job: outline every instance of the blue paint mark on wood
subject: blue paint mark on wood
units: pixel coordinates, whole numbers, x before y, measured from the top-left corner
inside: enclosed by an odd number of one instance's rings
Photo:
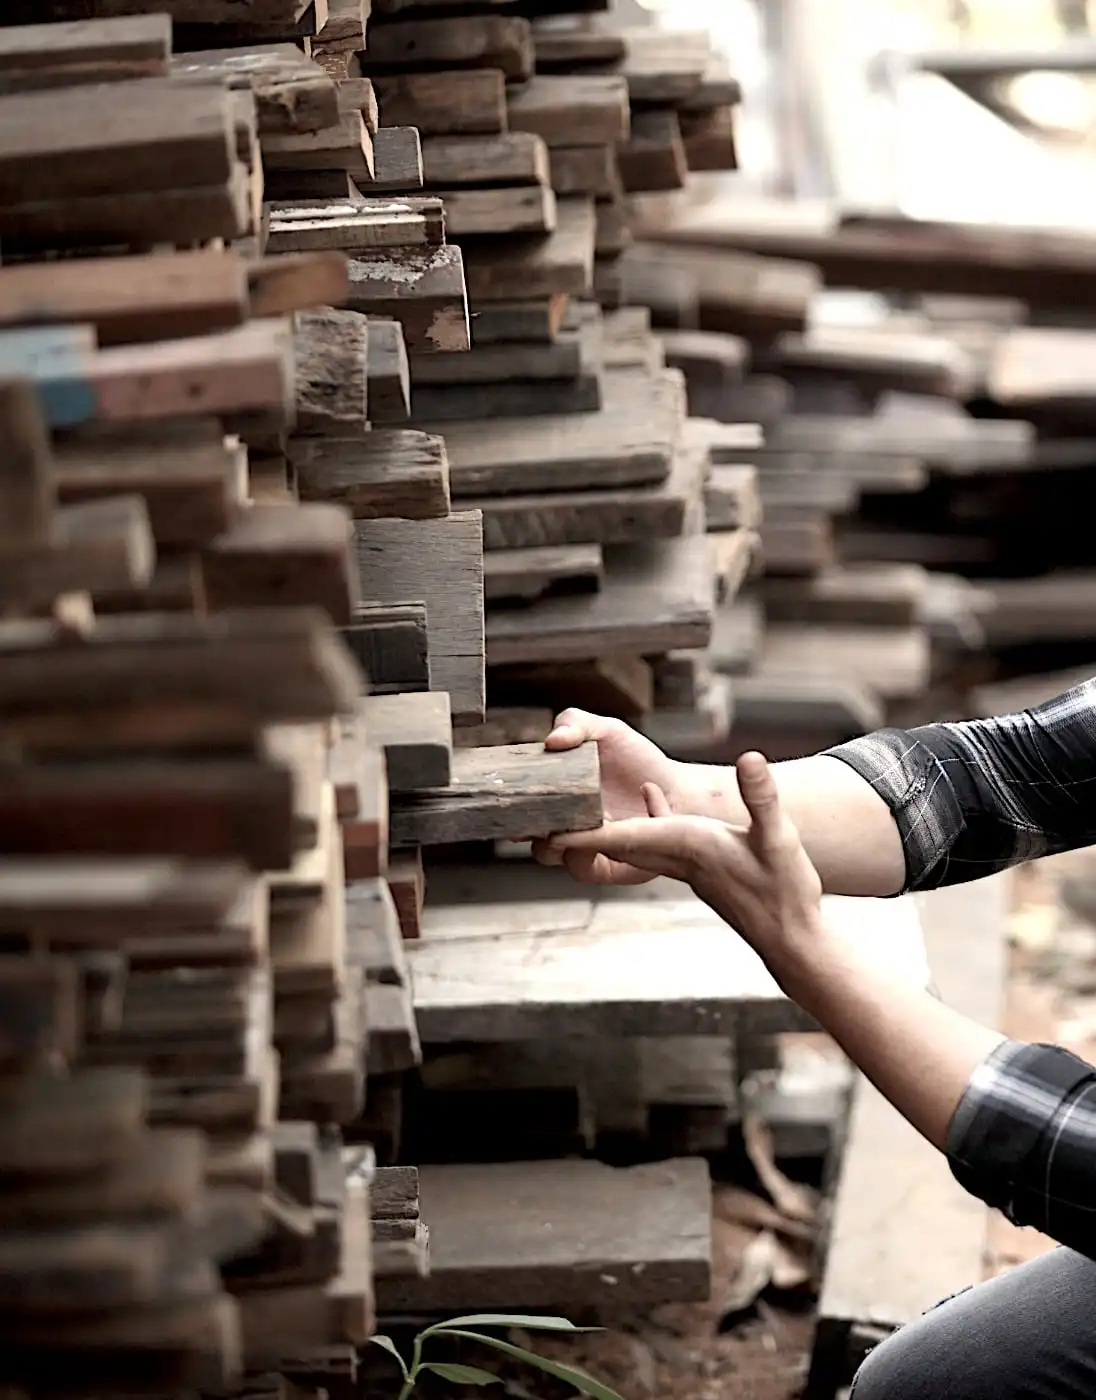
[[[23,328],[0,332],[0,380],[28,380],[35,385],[46,421],[52,429],[70,427],[97,419],[97,393],[90,373],[97,351],[94,327],[79,325]]]

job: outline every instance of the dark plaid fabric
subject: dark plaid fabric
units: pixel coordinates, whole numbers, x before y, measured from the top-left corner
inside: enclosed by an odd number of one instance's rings
[[[866,779],[890,807],[901,833],[906,859],[906,890],[927,890],[972,880],[1041,856],[1096,843],[1096,683],[1094,679],[1031,711],[991,719],[880,731],[827,751]],[[1096,1069],[1060,1047],[1007,1042],[998,1048],[973,1076],[951,1124],[947,1149],[953,1172],[964,1187],[1020,1224],[1031,1226],[1096,1259]]]

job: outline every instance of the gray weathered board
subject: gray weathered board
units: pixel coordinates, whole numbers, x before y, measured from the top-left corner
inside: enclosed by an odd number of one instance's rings
[[[459,512],[444,519],[416,521],[394,519],[356,522],[355,541],[363,596],[378,602],[423,601],[427,606],[429,655],[432,687],[450,692],[454,723],[476,723],[482,718],[485,700],[483,621],[483,569],[482,524],[479,512]]]
[[[756,954],[684,886],[664,880],[630,890],[589,890],[560,871],[524,865],[433,869],[420,939],[408,948],[420,1034],[424,1042],[519,1040],[557,1035],[726,1035],[739,1028],[763,1034],[810,1027],[810,1021],[781,991]],[[827,917],[872,948],[894,973],[923,984],[927,975],[917,911],[913,901],[832,898],[826,900]]]
[[[378,1278],[377,1310],[388,1313],[460,1312],[472,1297],[480,1309],[556,1308],[704,1300],[710,1288],[711,1188],[707,1163],[695,1157],[619,1169],[598,1162],[578,1160],[492,1164],[423,1166],[420,1170],[420,1210],[431,1231],[431,1271],[428,1278]]]
[[[858,1081],[834,1205],[809,1390],[812,1400],[830,1396],[849,1379],[848,1334],[854,1324],[890,1329],[909,1323],[937,1302],[982,1279],[987,1217],[986,1206],[957,1185],[944,1156],[931,1147],[865,1079]],[[984,1025],[996,1025],[1001,1015],[1006,966],[1005,927],[1012,876],[1006,874],[917,896],[928,959],[939,993],[950,1006]]]

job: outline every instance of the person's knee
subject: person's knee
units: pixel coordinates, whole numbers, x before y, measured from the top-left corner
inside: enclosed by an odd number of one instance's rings
[[[916,1345],[911,1347],[907,1333],[899,1331],[875,1347],[862,1363],[854,1379],[850,1400],[926,1400],[933,1392],[931,1365],[926,1365],[927,1359]]]

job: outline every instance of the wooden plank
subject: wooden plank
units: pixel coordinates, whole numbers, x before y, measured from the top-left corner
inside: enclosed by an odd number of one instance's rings
[[[454,69],[434,73],[419,72],[390,76],[375,76],[373,80],[382,121],[385,126],[416,126],[423,136],[490,134],[504,131],[506,126],[505,78],[500,68],[487,67],[464,70]]]
[[[479,303],[472,317],[472,330],[473,342],[475,346],[522,344],[543,345],[554,341],[560,330],[568,303],[567,294],[556,294],[539,299]]]
[[[145,425],[140,428],[72,436],[59,444],[53,467],[57,496],[63,504],[133,494],[143,497],[157,544],[177,547],[196,546],[224,531],[247,500],[247,459],[245,450],[224,438],[215,420],[196,419]]]
[[[302,433],[327,434],[344,436],[365,433],[368,426],[368,324],[365,316],[355,311],[325,307],[298,312],[294,324],[294,354],[297,430]]]
[[[236,154],[229,100],[222,89],[203,86],[177,85],[163,79],[143,79],[123,83],[19,93],[6,98],[0,153],[0,203],[11,206],[51,200],[107,195],[128,187],[148,192],[219,185],[230,179]]]
[[[554,231],[557,221],[557,207],[554,191],[546,186],[518,186],[487,189],[456,189],[439,191],[445,204],[449,235],[454,238],[473,238],[478,236],[548,234]]]
[[[553,146],[550,152],[551,177],[550,181],[558,196],[586,195],[601,199],[617,198],[622,192],[622,187],[615,145],[607,143],[603,145]]]
[[[566,71],[589,64],[618,64],[626,55],[626,42],[621,34],[607,27],[602,28],[592,25],[576,25],[572,27],[559,27],[550,20],[534,24],[534,40],[537,72]]]
[[[259,259],[248,264],[248,277],[250,297],[250,313],[252,317],[272,317],[319,305],[340,305],[345,299],[348,287],[347,260],[337,252],[321,252],[312,254],[282,255]]]
[[[517,237],[502,247],[468,247],[465,256],[465,269],[469,297],[474,303],[549,298],[559,295],[583,295],[589,292],[592,282],[596,226],[593,203],[585,199],[557,200],[557,223],[553,232],[542,238]]]
[[[0,384],[0,525],[0,554],[33,546],[48,546],[56,497],[52,478],[53,466],[49,437],[37,394],[30,383],[13,381]]]
[[[837,1184],[819,1308],[819,1325],[808,1388],[811,1397],[830,1395],[850,1378],[845,1348],[852,1323],[889,1329],[911,1322],[942,1299],[982,1280],[987,1215],[984,1205],[956,1184],[945,1158],[925,1141],[866,1080],[860,1077],[855,1090],[850,1125]],[[929,961],[942,996],[960,1013],[986,1026],[997,1025],[1003,1010],[1007,944],[1005,931],[1012,876],[1006,873],[969,885],[959,885],[917,897]],[[922,1246],[930,1228],[937,1247],[927,1251]]]
[[[602,820],[600,781],[596,747],[588,745],[564,754],[547,752],[542,745],[529,744],[481,749],[459,749],[452,754],[452,772],[449,786],[408,796],[394,802],[390,819],[393,844],[408,846],[436,845],[470,841],[521,840],[556,831],[596,827]]]
[[[536,547],[626,543],[630,541],[674,538],[684,533],[688,514],[700,499],[704,469],[702,455],[679,448],[666,480],[652,485],[491,497],[472,497],[469,506],[483,512],[485,550],[522,550]]]
[[[414,412],[416,421],[422,425],[443,424],[446,434],[456,423],[497,419],[521,423],[553,421],[561,416],[587,415],[597,412],[603,405],[603,380],[597,373],[587,367],[571,379],[507,380],[490,383],[421,385],[414,391]]]
[[[390,190],[402,192],[420,190],[423,183],[421,140],[417,129],[413,127],[383,127],[378,129],[375,140],[376,162],[375,176],[370,189],[372,193]]]
[[[210,542],[202,551],[202,575],[209,607],[215,611],[245,607],[269,606],[292,598],[293,604],[322,608],[335,623],[349,623],[358,594],[358,582],[350,551],[351,520],[340,507],[326,503],[280,504],[254,504],[229,531]]]
[[[529,132],[515,130],[490,136],[438,136],[422,141],[424,179],[427,185],[444,189],[472,185],[549,185],[548,149],[542,138]]]
[[[425,602],[428,616],[431,686],[450,693],[454,723],[478,722],[484,710],[483,590],[482,522],[478,512],[469,511],[432,521],[379,520],[356,523],[355,540],[363,596],[374,600],[400,602],[414,598]]]
[[[439,352],[468,350],[470,341],[464,266],[460,248],[449,245],[426,251],[409,250],[370,257],[369,261],[353,260],[349,263],[350,289],[346,302],[350,308],[378,317],[400,321],[408,350]]]
[[[99,345],[148,340],[161,340],[214,331],[240,325],[248,314],[248,289],[244,265],[234,253],[208,250],[125,258],[92,259],[9,266],[0,271],[0,325],[87,324],[95,327]]]
[[[263,164],[273,171],[343,170],[357,181],[367,183],[373,179],[375,170],[373,142],[360,112],[340,113],[336,124],[314,132],[278,134],[266,137],[263,143]]]
[[[529,547],[498,549],[485,555],[485,596],[488,603],[501,600],[534,599],[560,586],[566,591],[590,591],[599,588],[603,574],[602,550],[599,544],[580,544],[551,547]]]
[[[393,794],[413,792],[426,788],[445,788],[450,782],[452,754],[452,734],[450,701],[447,692],[426,692],[418,694],[395,696],[369,695],[360,702],[360,710],[370,742],[384,751],[387,766],[389,791]]]
[[[564,874],[523,864],[485,873],[483,867],[433,867],[421,938],[407,949],[415,989],[416,1011],[424,1043],[530,1040],[561,1035],[690,1035],[767,1034],[810,1027],[804,1013],[785,998],[753,951],[738,939],[727,940],[727,924],[671,881],[643,886],[644,894],[578,887]],[[913,899],[890,901],[825,897],[826,916],[898,976],[924,986],[929,977],[917,911]]]
[[[627,84],[622,77],[580,74],[560,76],[538,74],[527,83],[508,92],[508,121],[511,130],[538,134],[549,146],[575,146],[616,145],[629,139],[630,115]]]
[[[358,605],[353,623],[341,630],[341,636],[365,673],[371,693],[415,692],[431,689],[425,604],[370,604]]]
[[[197,80],[218,80],[233,88],[248,87],[254,94],[260,133],[265,136],[315,131],[336,125],[340,116],[335,84],[319,65],[313,62],[292,42],[267,45],[251,44],[243,54],[238,48],[213,49],[176,55],[171,63],[171,74],[176,81]]]
[[[668,476],[685,415],[683,383],[675,371],[651,379],[644,376],[605,376],[603,408],[598,413],[549,415],[481,423],[439,423],[434,428],[445,437],[449,456],[451,486],[455,496],[577,489],[657,482]]]
[[[714,561],[707,538],[686,537],[676,540],[605,547],[605,578],[598,594],[549,598],[518,614],[506,611],[491,613],[487,620],[487,657],[490,665],[592,658],[613,653],[655,654],[679,648],[705,647],[710,643],[715,602]]]
[[[339,80],[337,93],[340,113],[359,112],[370,135],[375,137],[380,124],[379,113],[376,96],[372,81],[368,78],[356,76]]]
[[[361,57],[362,72],[373,78],[392,73],[434,71],[445,69],[499,68],[508,81],[523,81],[531,76],[534,62],[532,34],[529,22],[522,18],[485,14],[458,19],[440,18],[420,19],[375,25],[370,29],[368,49]]]
[[[171,48],[171,25],[164,15],[145,15],[70,22],[66,24],[28,24],[4,29],[0,36],[0,93],[6,94],[25,90],[166,76]]]
[[[630,194],[676,190],[684,187],[689,169],[678,116],[674,110],[657,108],[638,112],[633,115],[629,139],[619,147],[617,154],[621,180],[625,191]]]
[[[401,199],[369,199],[344,203],[332,202],[317,204],[306,202],[275,203],[270,206],[266,250],[269,254],[333,249],[353,254],[389,247],[435,246],[445,241],[444,213],[439,198],[419,198]]]
[[[342,440],[335,438],[290,441],[288,456],[296,471],[301,500],[338,502],[346,506],[355,519],[403,518],[408,519],[430,519],[448,516],[450,506],[448,464],[444,438],[418,431],[377,429],[359,438]]]
[[[369,398],[371,423],[379,425],[407,422],[411,414],[411,388],[409,363],[402,327],[398,322],[374,319],[369,322]]]
[[[695,98],[707,75],[712,52],[710,35],[704,30],[664,32],[649,28],[631,27],[622,31],[627,52],[620,70],[626,79],[630,100],[637,104],[675,105],[687,103]]]
[[[498,383],[514,380],[530,381],[574,379],[583,368],[583,339],[575,332],[562,332],[554,341],[473,345],[471,350],[461,355],[447,356],[416,355],[411,358],[411,371],[415,385]]]
[[[49,538],[43,542],[9,550],[0,555],[0,604],[15,609],[43,607],[65,593],[82,592],[97,595],[138,591],[149,585],[155,565],[155,547],[147,511],[141,498],[131,494],[62,507],[54,514]]]
[[[421,1211],[431,1230],[429,1277],[378,1279],[378,1305],[388,1313],[451,1313],[473,1289],[481,1307],[566,1308],[613,1299],[626,1305],[706,1298],[710,1285],[711,1216],[709,1172],[706,1163],[695,1159],[620,1169],[582,1160],[477,1166],[428,1166],[420,1169]]]

